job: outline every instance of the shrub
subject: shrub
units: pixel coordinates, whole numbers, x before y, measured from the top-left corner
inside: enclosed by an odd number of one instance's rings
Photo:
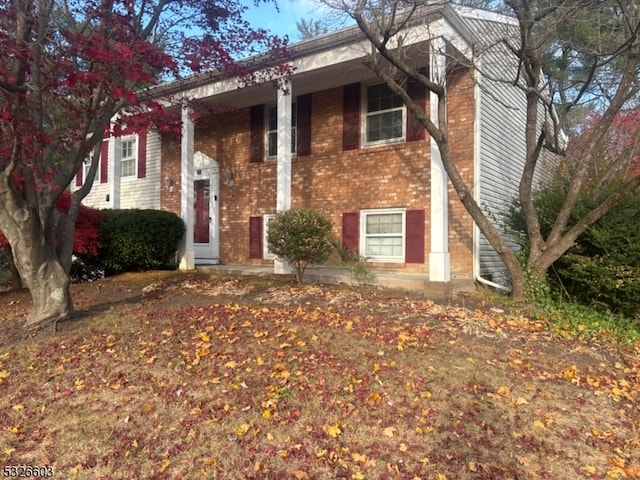
[[[180,217],[173,213],[164,211],[152,210],[130,209],[132,210],[106,210],[102,227],[102,246],[99,257],[99,262],[107,275],[128,271],[155,269],[173,260],[185,230],[184,223]]]
[[[551,268],[548,280],[575,301],[632,318],[640,316],[640,231],[637,227],[640,223],[640,195],[636,194],[629,197],[615,207],[606,215],[586,230],[577,240],[576,245],[561,257]],[[539,213],[543,234],[548,235],[561,205],[566,187],[566,181],[557,179],[534,194],[534,203]],[[524,231],[524,218],[515,201],[507,215],[507,228],[514,232]],[[584,193],[572,213],[572,218],[576,218],[592,208],[599,199]],[[524,251],[529,251],[526,237],[518,236]],[[608,192],[601,192],[602,196]]]
[[[333,250],[331,233],[332,223],[320,213],[310,209],[299,208],[301,209],[292,209],[278,213],[269,224],[267,239],[270,250],[280,259],[286,262],[295,270],[298,283],[302,283],[305,269],[309,264],[320,264],[326,262]]]

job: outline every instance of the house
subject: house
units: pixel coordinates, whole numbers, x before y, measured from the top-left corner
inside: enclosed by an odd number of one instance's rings
[[[198,99],[201,105],[210,105],[195,117],[190,108],[180,104],[184,132],[180,140],[155,132],[105,141],[98,177],[84,204],[99,208],[150,208],[174,211],[184,219],[188,229],[180,252],[180,268],[191,269],[196,264],[274,264],[277,273],[284,267],[270,254],[265,240],[270,218],[278,211],[294,207],[310,207],[323,213],[334,223],[334,232],[346,246],[359,252],[374,268],[423,273],[430,282],[480,281],[491,284],[505,281],[504,267],[499,257],[477,229],[448,182],[435,143],[397,97],[362,64],[370,48],[357,28],[353,27],[294,44],[290,49],[294,73],[288,78],[286,92],[270,83],[242,87],[237,80],[206,74],[157,87],[156,94]],[[510,17],[473,9],[443,5],[429,8],[406,36],[404,48],[410,48],[432,78],[446,70],[447,118],[452,154],[481,206],[496,215],[516,194],[524,152],[525,99],[521,91],[495,73],[508,70],[515,77],[516,59],[498,45],[476,58],[478,44],[517,26]],[[434,113],[438,102],[417,85],[407,85],[412,99]],[[78,172],[77,184],[81,186],[85,172]]]

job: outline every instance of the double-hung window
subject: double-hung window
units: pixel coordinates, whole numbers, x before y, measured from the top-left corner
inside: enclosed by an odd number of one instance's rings
[[[360,252],[370,260],[384,262],[404,262],[405,256],[405,209],[378,209],[376,210],[365,210],[361,211],[361,239]]]
[[[271,106],[267,108],[267,150],[267,157],[273,157],[277,156],[278,137],[277,126],[277,106]],[[297,112],[296,103],[292,103],[291,120],[292,120],[291,137],[291,153],[296,154],[297,134]]]
[[[401,98],[392,92],[386,84],[374,84],[366,87],[365,136],[365,143],[368,145],[373,145],[397,142],[405,140],[405,108]]]
[[[136,145],[136,137],[126,137],[121,140],[121,178],[127,178],[131,177],[135,178],[137,174],[136,169],[137,162],[136,153],[137,152]]]
[[[268,243],[268,231],[270,222],[275,218],[275,214],[267,214],[263,216],[263,259],[275,259],[275,255],[270,251]]]

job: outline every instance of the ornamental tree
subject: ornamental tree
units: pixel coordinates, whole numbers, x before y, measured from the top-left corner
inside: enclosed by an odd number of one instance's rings
[[[238,0],[7,0],[0,5],[0,135],[0,228],[11,246],[16,266],[25,285],[31,292],[33,306],[25,325],[30,329],[67,317],[73,313],[69,277],[75,225],[81,200],[90,191],[98,165],[99,147],[106,136],[127,134],[151,128],[179,132],[179,123],[165,111],[163,99],[152,99],[148,90],[160,81],[196,72],[205,76],[209,71],[252,79],[252,73],[233,59],[262,52],[269,65],[277,65],[284,52],[285,42],[269,35],[265,31],[252,29],[242,17],[246,7]],[[56,208],[56,203],[85,161],[90,162],[88,177],[82,188],[72,194],[67,212]],[[286,73],[277,66],[272,69],[273,75]],[[270,78],[263,69],[259,79]]]

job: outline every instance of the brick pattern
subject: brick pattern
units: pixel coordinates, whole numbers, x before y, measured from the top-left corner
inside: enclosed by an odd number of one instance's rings
[[[425,262],[428,262],[430,242],[429,229],[430,139],[393,145],[342,151],[342,88],[313,93],[312,98],[312,155],[292,159],[292,207],[306,207],[321,211],[333,222],[335,236],[341,237],[341,213],[366,209],[396,207],[425,210]],[[201,151],[219,162],[221,172],[228,168],[234,173],[235,185],[230,187],[221,183],[219,195],[220,203],[220,260],[226,263],[271,263],[270,261],[249,259],[249,217],[275,213],[276,197],[276,161],[271,159],[261,163],[250,163],[249,108],[213,115],[199,121],[195,128],[195,151]],[[449,105],[452,150],[460,159],[465,176],[471,177],[473,170],[473,98],[472,81],[470,75],[462,75],[459,80],[450,84]],[[471,272],[471,222],[454,193],[450,191],[450,205],[452,272]],[[180,141],[164,137],[162,151],[162,179],[168,176],[175,180],[173,193],[162,189],[162,209],[180,212]],[[400,264],[376,265],[428,272],[428,264]]]

